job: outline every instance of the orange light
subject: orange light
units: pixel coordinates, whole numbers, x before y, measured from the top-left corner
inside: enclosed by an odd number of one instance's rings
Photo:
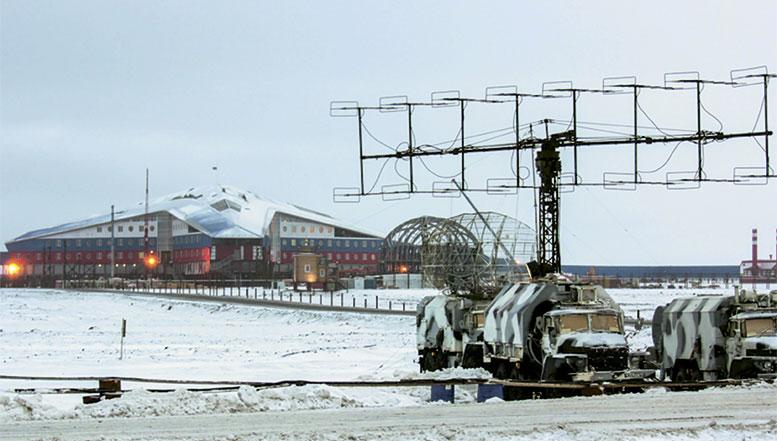
[[[154,269],[158,264],[158,260],[154,254],[152,253],[147,256],[144,260],[144,262],[145,266],[149,269]]]
[[[6,267],[9,277],[14,277],[18,276],[21,272],[21,267],[18,263],[14,262],[10,262]]]
[[[408,271],[408,267],[405,265],[403,265],[399,268],[401,273],[407,273]]]

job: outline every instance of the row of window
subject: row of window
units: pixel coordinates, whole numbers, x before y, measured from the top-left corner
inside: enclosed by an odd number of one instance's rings
[[[370,260],[372,261],[376,261],[376,254],[366,253],[325,253],[328,260],[337,262],[342,261],[346,261],[359,260],[366,261]],[[283,252],[283,260],[288,260],[292,259],[295,253],[289,252]]]
[[[110,248],[111,240],[109,239],[59,239],[51,241],[47,241],[46,246],[53,246],[56,248],[64,248],[65,244],[69,248],[92,248],[93,245],[99,248],[105,246]],[[115,245],[121,247],[125,245],[129,247],[138,246],[143,246],[144,238],[139,238],[135,239],[131,238],[115,238]],[[155,239],[153,238],[149,238],[149,243],[154,245]]]
[[[174,237],[173,240],[175,244],[198,244],[202,242],[204,236],[197,234],[199,235],[194,235],[178,236]]]
[[[67,253],[67,260],[74,260],[77,262],[83,259],[88,261],[92,259],[93,253]],[[115,252],[115,259],[123,259],[125,258],[130,259],[134,258],[135,252],[126,252],[119,251]],[[110,253],[96,252],[94,256],[96,260],[110,259]],[[54,256],[55,261],[59,261],[63,260],[63,252],[57,252]],[[36,253],[35,257],[36,261],[41,262],[44,260],[43,253]],[[137,259],[143,259],[143,252],[137,252]]]
[[[283,225],[281,230],[285,233],[289,232],[294,233],[300,232],[303,233],[315,234],[317,231],[319,234],[328,233],[333,233],[333,227],[315,226],[301,226],[293,225],[289,226],[287,225]]]
[[[379,249],[382,242],[377,240],[361,240],[339,239],[282,239],[280,244],[284,247],[289,246],[293,247],[300,246],[306,247],[309,246],[317,246],[321,248],[325,246],[329,248],[335,247],[340,248],[358,248],[360,247],[366,249]]]
[[[137,232],[144,232],[144,224],[137,225]],[[117,232],[124,232],[124,225],[117,225]],[[128,225],[127,228],[128,232],[133,232],[136,226],[132,225]],[[103,233],[103,227],[101,226],[96,226],[96,233]],[[149,225],[149,231],[155,231],[155,225]],[[107,226],[105,231],[112,232],[112,226]]]
[[[186,249],[178,250],[173,253],[176,258],[203,258],[207,256],[207,249],[195,248],[190,249]]]

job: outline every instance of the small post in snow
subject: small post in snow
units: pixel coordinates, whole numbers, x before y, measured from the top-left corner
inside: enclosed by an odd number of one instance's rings
[[[119,360],[123,360],[123,345],[124,339],[126,336],[126,319],[122,319],[121,329],[120,350],[120,355]]]

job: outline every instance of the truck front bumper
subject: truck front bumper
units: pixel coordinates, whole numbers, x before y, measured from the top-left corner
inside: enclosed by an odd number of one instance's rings
[[[630,370],[614,371],[593,371],[581,372],[573,374],[572,379],[575,382],[591,382],[614,381],[645,380],[654,379],[656,376],[656,371],[651,369],[628,369]]]

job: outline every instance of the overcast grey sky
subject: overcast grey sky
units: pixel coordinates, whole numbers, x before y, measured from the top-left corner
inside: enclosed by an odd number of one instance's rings
[[[0,1],[0,11],[0,243],[31,229],[70,221],[118,207],[134,206],[143,196],[144,168],[151,168],[152,197],[204,184],[224,183],[308,207],[384,232],[406,219],[425,214],[447,215],[469,210],[464,201],[417,196],[408,201],[386,202],[374,197],[356,205],[332,204],[332,188],[358,184],[356,122],[328,117],[329,100],[353,99],[369,105],[384,95],[403,94],[425,101],[433,90],[460,89],[465,96],[482,96],[486,85],[518,84],[522,91],[539,92],[542,81],[573,80],[577,87],[598,87],[605,76],[636,75],[640,82],[661,83],[665,71],[698,70],[704,78],[727,79],[731,68],[765,65],[777,71],[777,2],[487,2],[487,9],[470,2],[403,2],[73,1]],[[733,264],[749,256],[750,227],[760,228],[762,256],[775,252],[774,231],[777,226],[777,179],[767,186],[750,187],[711,183],[694,192],[649,188],[633,192],[580,189],[562,198],[562,260],[570,264]],[[705,106],[732,131],[750,131],[758,113],[760,89],[705,89]],[[693,94],[670,98],[647,93],[641,99],[648,114],[661,126],[686,128],[696,125]],[[732,164],[757,166],[764,154],[753,141],[743,140],[711,146],[704,163],[711,171],[729,177]],[[582,120],[630,123],[629,99],[609,101],[583,95],[578,102]],[[532,224],[531,193],[517,196],[472,195],[479,208],[501,211]],[[455,138],[455,116],[443,110],[427,118],[419,112],[416,135],[421,143]],[[587,179],[600,178],[602,170],[628,171],[631,155],[627,152],[598,151],[582,158]],[[505,156],[472,161],[472,183],[509,175]],[[546,118],[569,119],[569,100],[552,100],[560,103],[527,105],[522,122]],[[480,113],[472,106],[472,133],[510,126],[510,109]],[[374,117],[366,122],[382,140],[396,146],[406,137],[404,125]],[[692,169],[694,146],[683,144],[666,171]],[[646,153],[646,170],[661,165],[671,146]],[[401,182],[392,169],[383,176],[381,185]],[[456,173],[443,161],[437,173]],[[714,130],[718,124],[705,115],[705,127]],[[777,115],[777,95],[772,91],[773,111]]]

